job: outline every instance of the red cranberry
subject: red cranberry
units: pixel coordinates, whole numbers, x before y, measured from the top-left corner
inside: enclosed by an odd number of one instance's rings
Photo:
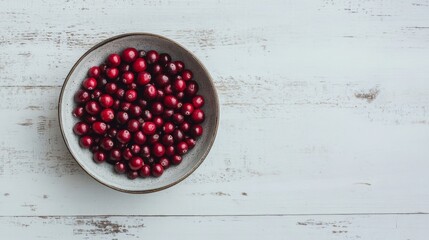
[[[169,95],[173,94],[173,89],[171,85],[172,84],[169,84],[165,86],[163,90],[165,94],[165,95]]]
[[[150,166],[148,165],[143,165],[139,170],[138,172],[140,176],[141,177],[146,178],[144,177],[149,177],[151,172],[150,171]]]
[[[165,151],[165,155],[168,156],[173,156],[175,153],[175,147],[173,146],[167,146]]]
[[[198,84],[194,81],[189,81],[186,88],[184,92],[186,96],[191,97],[193,97],[198,92],[199,88]]]
[[[164,133],[168,134],[173,132],[175,127],[173,123],[169,122],[166,122],[163,127],[163,129],[162,129]]]
[[[84,103],[88,101],[89,99],[90,101],[90,94],[88,92],[81,89],[79,90],[75,93],[74,98],[75,102],[80,103]]]
[[[133,157],[133,155],[130,149],[131,148],[125,148],[122,152],[122,157],[126,160],[128,161],[129,160]]]
[[[134,62],[132,66],[133,70],[138,73],[146,70],[147,66],[146,61],[142,58],[137,58]]]
[[[147,101],[143,99],[138,99],[137,101],[137,105],[141,107],[142,108],[146,108],[147,104]]]
[[[80,138],[80,146],[83,148],[89,148],[93,143],[93,138],[92,138],[89,136],[84,136]]]
[[[189,131],[191,126],[190,125],[188,122],[182,122],[184,123],[180,124],[179,129],[183,131],[183,132],[187,132]]]
[[[105,108],[109,108],[113,105],[114,101],[112,97],[110,95],[106,94],[102,94],[99,98],[99,102],[101,106]]]
[[[108,136],[111,138],[115,138],[117,134],[117,129],[113,128],[110,128],[107,132]]]
[[[137,144],[141,145],[145,143],[146,141],[146,137],[142,131],[138,131],[134,133],[133,137],[133,141]]]
[[[82,107],[76,107],[73,112],[73,116],[78,118],[83,116],[84,112],[84,108]]]
[[[119,70],[122,72],[125,72],[130,71],[130,67],[131,68],[129,64],[124,63],[119,66]]]
[[[87,115],[86,117],[85,115],[84,121],[90,124],[91,124],[96,121],[97,121],[97,118],[95,116]]]
[[[200,109],[196,109],[196,111],[195,109],[191,116],[192,121],[196,123],[200,123],[204,121],[205,117],[205,116],[204,112]]]
[[[157,94],[157,92],[156,88],[152,85],[148,84],[149,85],[146,85],[143,92],[143,96],[148,100],[150,100],[156,98]]]
[[[137,77],[137,84],[142,85],[142,86],[145,85],[149,84],[151,80],[151,74],[145,71],[141,72],[140,72]]]
[[[182,114],[176,113],[174,113],[172,118],[173,122],[177,124],[180,124],[184,122],[184,116]]]
[[[92,115],[95,115],[99,113],[100,111],[100,106],[97,102],[93,101],[90,101],[86,103],[85,108],[86,112]]]
[[[118,112],[116,118],[117,122],[121,124],[125,124],[128,120],[129,118],[128,113],[124,112]]]
[[[169,160],[167,159],[169,158],[163,157],[161,159],[160,157],[159,164],[161,164],[161,166],[165,169],[169,168],[170,164]]]
[[[121,155],[122,157],[120,150],[115,148],[111,150],[109,154],[109,156],[110,160],[116,162],[121,160]]]
[[[181,92],[185,90],[186,88],[186,82],[184,80],[180,79],[176,80],[175,80],[173,84],[173,89],[177,92]]]
[[[167,73],[171,75],[176,75],[178,73],[178,69],[175,63],[174,62],[171,62],[167,63],[165,68]]]
[[[136,179],[139,175],[137,171],[129,171],[127,175],[128,179],[132,180]]]
[[[134,61],[137,57],[138,53],[136,49],[134,48],[128,48],[123,51],[121,57],[122,55],[122,59],[126,62],[130,63]]]
[[[100,63],[99,68],[101,72],[102,73],[106,71],[107,67],[107,65],[105,64],[101,64]]]
[[[142,110],[140,106],[136,105],[131,105],[129,109],[129,112],[132,116],[137,117],[141,116],[142,112]]]
[[[159,58],[159,56],[158,52],[154,51],[155,50],[151,50],[146,53],[146,59],[149,64],[152,64],[158,62]]]
[[[142,58],[146,56],[146,51],[144,50],[139,50],[138,53],[138,57]]]
[[[172,135],[168,134],[166,136],[165,134],[162,138],[162,143],[166,146],[170,146],[174,144],[174,139]]]
[[[180,100],[184,98],[184,92],[178,92],[175,94],[176,98]]]
[[[122,100],[124,98],[125,94],[125,89],[119,88],[114,95],[115,96],[117,100]]]
[[[177,165],[181,163],[182,161],[182,157],[179,155],[174,155],[171,159],[172,163],[175,165]]]
[[[151,135],[155,134],[156,130],[156,125],[152,122],[144,122],[142,126],[142,130],[145,135]]]
[[[156,157],[162,157],[165,153],[165,148],[162,144],[158,143],[155,143],[153,147],[152,152]]]
[[[157,75],[155,79],[155,83],[157,86],[158,87],[163,87],[169,84],[170,82],[170,80],[168,76],[164,74],[161,74]]]
[[[137,88],[137,84],[133,82],[134,83],[130,83],[132,84],[127,85],[127,89],[132,89],[136,90]]]
[[[192,125],[191,131],[191,135],[195,137],[198,137],[202,135],[203,133],[203,129],[201,125],[194,125],[193,127]]]
[[[186,144],[187,143],[189,149],[192,149],[196,144],[196,143],[195,139],[191,138],[186,138],[188,139],[185,139]]]
[[[171,61],[171,57],[170,55],[166,53],[163,53],[159,55],[159,62],[163,65],[164,65],[170,62]]]
[[[137,155],[140,153],[141,149],[141,147],[139,145],[135,144],[133,144],[130,149],[132,154]]]
[[[99,89],[96,89],[96,91],[95,89],[91,95],[91,99],[96,100],[98,100],[102,93]]]
[[[121,162],[118,162],[116,163],[114,168],[117,173],[122,174],[126,172],[126,166],[125,164]]]
[[[117,54],[110,54],[107,59],[107,65],[109,65],[111,67],[116,67],[120,65],[121,61],[120,56]]]
[[[159,100],[163,100],[163,99],[165,95],[164,91],[160,89],[157,90],[157,95],[156,99]]]
[[[160,139],[160,135],[156,133],[154,134],[148,138],[148,140],[149,144],[153,144],[158,142]]]
[[[129,111],[130,107],[131,107],[131,103],[127,102],[122,102],[120,106],[120,109],[123,111]]]
[[[105,161],[106,159],[105,153],[100,151],[95,151],[97,152],[94,152],[93,156],[93,160],[97,163],[101,163]]]
[[[150,152],[150,148],[147,146],[142,146],[141,149],[141,156],[146,158],[150,157],[151,153]]]
[[[173,63],[175,63],[177,68],[177,72],[180,73],[182,70],[183,72],[183,70],[185,66],[183,62],[181,61],[176,61]]]
[[[189,103],[186,103],[182,105],[181,109],[181,113],[186,116],[190,116],[193,113],[194,109],[193,105]]]
[[[152,113],[155,115],[161,115],[159,114],[163,113],[164,109],[163,105],[159,102],[154,102],[151,107]]]
[[[116,84],[114,83],[107,83],[105,87],[105,91],[110,94],[115,94],[118,88]]]
[[[107,79],[103,77],[101,79],[100,77],[97,81],[97,84],[98,88],[102,88],[105,87],[106,83],[107,85]]]
[[[144,163],[142,158],[138,157],[133,157],[129,162],[129,166],[132,170],[136,170],[140,169],[143,165]]]
[[[155,158],[153,157],[149,157],[145,159],[145,163],[150,164],[148,165],[153,165],[155,162]]]
[[[97,134],[104,135],[106,133],[107,129],[107,125],[103,122],[94,122],[92,125],[92,127],[93,131]]]
[[[137,120],[133,119],[132,118],[129,122],[128,120],[127,129],[131,132],[135,132],[139,130],[140,124]]]
[[[155,164],[154,166],[153,164],[151,171],[153,176],[158,177],[162,175],[164,170],[164,169],[161,164]]]
[[[137,91],[135,90],[130,89],[132,90],[127,90],[125,94],[125,100],[129,102],[132,102],[136,100],[137,98]]]
[[[116,68],[108,68],[106,71],[106,76],[110,79],[114,79],[118,77],[119,75],[119,70]]]
[[[192,103],[195,108],[199,108],[203,107],[205,102],[203,97],[200,95],[196,95],[194,98],[193,96]]]
[[[122,130],[118,131],[118,132],[116,137],[119,142],[124,143],[128,143],[130,141],[131,137],[131,135],[129,131],[127,130]]]
[[[82,85],[85,89],[90,90],[94,90],[97,86],[97,80],[95,78],[91,77],[86,79],[82,82]]]
[[[184,139],[184,135],[182,131],[179,129],[175,129],[172,134],[173,137],[175,142],[179,142],[183,140]]]
[[[90,77],[97,78],[100,76],[101,72],[99,67],[98,66],[94,66],[90,68],[88,72],[88,76]]]
[[[181,75],[183,79],[183,80],[188,81],[192,79],[193,78],[193,74],[189,69],[188,71],[187,69],[183,71]]]
[[[153,75],[157,75],[162,73],[162,68],[160,64],[154,64],[151,68],[151,72]]]
[[[113,107],[112,105],[112,109],[115,109],[113,110],[118,111],[120,109],[121,101],[118,99],[117,98],[114,102]]]
[[[164,98],[164,105],[169,108],[175,109],[177,106],[178,102],[177,98],[171,95],[169,95]]]
[[[149,121],[152,120],[152,114],[149,110],[145,110],[143,113],[143,118],[145,121]]]
[[[179,142],[176,147],[176,152],[180,155],[181,155],[185,154],[188,150],[188,144],[187,146],[186,142]]]
[[[124,72],[122,75],[122,81],[123,83],[128,85],[129,84],[133,83],[134,79],[134,75],[133,73],[128,71],[129,72]]]
[[[153,117],[153,121],[157,128],[159,128],[163,127],[164,123],[164,119],[163,121],[162,117],[158,116],[154,118]]]
[[[108,151],[112,149],[114,145],[114,141],[113,143],[112,139],[105,137],[107,138],[103,138],[100,142],[100,146],[104,149]]]
[[[73,129],[73,130],[75,134],[80,136],[83,135],[87,134],[89,131],[89,126],[85,123],[81,122],[77,122],[79,123],[76,123]]]

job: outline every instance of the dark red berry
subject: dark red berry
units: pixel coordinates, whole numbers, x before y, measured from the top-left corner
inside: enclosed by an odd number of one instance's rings
[[[142,131],[138,131],[133,134],[133,141],[137,144],[141,145],[145,143],[146,141],[146,137]]]
[[[125,112],[129,111],[130,108],[132,104],[129,102],[122,102],[120,106],[120,109],[123,111],[127,111]]]
[[[84,112],[84,108],[82,107],[76,107],[73,112],[73,116],[79,118],[83,116]]]
[[[144,122],[142,126],[142,130],[145,135],[151,135],[155,134],[156,130],[156,125],[152,122]]]
[[[125,100],[129,102],[134,102],[137,98],[137,91],[132,89],[131,90],[127,90],[125,93]]]
[[[116,67],[120,65],[121,61],[120,56],[117,54],[110,54],[107,59],[107,65],[111,67]]]
[[[120,150],[116,148],[115,148],[111,150],[109,154],[109,159],[112,161],[116,162],[121,160],[122,155]]]
[[[148,165],[143,165],[139,170],[138,172],[140,177],[146,178],[144,177],[149,177],[151,173],[150,166]]]
[[[158,62],[159,58],[159,56],[158,52],[154,51],[155,50],[151,50],[146,53],[146,59],[149,64],[152,64]]]
[[[151,169],[151,172],[153,176],[158,177],[162,175],[164,171],[164,169],[161,164],[154,164]]]
[[[157,90],[156,89],[153,85],[149,84],[147,85],[146,85],[143,92],[143,97],[144,95],[145,99],[150,100],[156,98],[157,94]]]
[[[93,156],[93,160],[97,163],[101,163],[105,161],[106,160],[106,156],[104,152],[100,151],[95,151],[97,152],[94,152]]]
[[[77,135],[81,136],[87,134],[89,132],[89,128],[88,124],[81,122],[77,122],[79,123],[76,123],[73,129],[74,133]]]
[[[105,122],[111,122],[114,118],[115,117],[114,112],[112,109],[108,108],[103,110],[102,110],[100,114],[100,118]]]
[[[183,140],[184,139],[184,135],[182,131],[179,129],[175,129],[172,134],[173,137],[175,142],[179,142]]]
[[[108,82],[106,78],[102,77],[97,80],[97,84],[98,88],[102,88],[100,89],[104,88],[107,83]]]
[[[152,120],[152,116],[153,117],[151,112],[149,110],[145,110],[143,113],[143,117],[144,121],[148,121]]]
[[[136,49],[134,48],[127,48],[122,52],[121,56],[123,61],[124,60],[126,62],[130,63],[134,61],[137,57],[138,53]]]
[[[143,99],[138,99],[137,101],[137,105],[141,107],[142,109],[146,108],[147,104],[147,101]]]
[[[193,97],[192,102],[192,103],[195,108],[199,108],[203,107],[205,102],[204,99],[201,95],[197,95]]]
[[[185,95],[189,97],[191,97],[195,96],[199,89],[199,88],[198,84],[194,81],[189,81],[187,84],[187,86],[185,90],[184,91]]]
[[[92,124],[93,122],[97,121],[97,118],[95,116],[87,115],[84,117],[84,121],[88,123],[88,124]]]
[[[110,94],[115,94],[118,88],[116,84],[114,83],[107,83],[105,87],[105,91]]]
[[[179,142],[176,147],[176,151],[179,155],[183,155],[184,154],[188,151],[188,144],[187,146],[186,142],[182,142],[184,141],[180,142]]]
[[[108,136],[111,138],[116,138],[117,133],[117,129],[113,128],[110,128],[107,132]]]
[[[177,92],[181,92],[185,90],[186,88],[186,83],[185,81],[181,79],[178,79],[173,82],[173,89]]]
[[[116,116],[116,118],[117,122],[121,124],[125,124],[127,122],[129,118],[128,113],[124,112],[120,111],[122,112],[118,112]]]
[[[144,50],[139,50],[138,53],[138,57],[142,58],[146,56],[146,51]]]
[[[152,113],[155,115],[161,115],[159,114],[163,113],[164,109],[163,105],[159,102],[154,102],[151,107]]]
[[[142,85],[142,86],[145,85],[149,84],[151,80],[151,74],[145,71],[141,72],[140,72],[137,77],[137,84]]]
[[[114,168],[116,172],[121,174],[125,173],[127,169],[126,170],[126,166],[125,164],[121,162],[118,162],[116,163]]]
[[[99,104],[96,102],[94,101],[90,101],[86,103],[85,108],[86,112],[90,114],[91,115],[95,115],[99,113],[101,109]]]
[[[187,132],[190,130],[191,125],[187,122],[182,122],[184,123],[180,124],[179,129],[186,133]]]
[[[177,165],[181,163],[182,161],[182,157],[179,155],[175,155],[171,158],[171,162],[175,165]]]
[[[102,94],[99,98],[99,102],[101,106],[105,108],[109,108],[113,105],[114,101],[112,97],[113,96],[111,96],[107,94]]]
[[[86,91],[81,89],[79,90],[75,93],[74,98],[75,102],[80,103],[84,103],[90,100],[90,94]]]
[[[127,173],[127,175],[128,179],[132,180],[136,179],[139,175],[137,171],[131,171]]]
[[[188,71],[187,69],[183,71],[181,75],[183,79],[183,80],[188,81],[192,79],[193,78],[193,74],[189,69]]]
[[[177,67],[177,71],[178,73],[182,72],[185,67],[184,63],[181,61],[175,61],[176,67]]]
[[[131,137],[131,135],[129,131],[127,130],[119,130],[116,137],[119,142],[124,143],[128,143],[130,141]]]
[[[178,101],[177,98],[171,95],[167,95],[169,96],[165,96],[164,101],[164,105],[168,108],[174,109],[177,108]]]
[[[83,148],[87,148],[91,147],[91,146],[93,143],[93,138],[89,136],[84,136],[80,138],[80,146]]]
[[[166,119],[168,119],[172,117],[174,113],[174,110],[172,109],[166,109],[163,114],[163,118]]]
[[[176,113],[174,115],[173,113],[172,119],[174,123],[179,124],[183,123],[184,121],[184,116],[182,114]]]
[[[85,89],[90,90],[94,90],[97,86],[97,80],[95,78],[91,77],[90,77],[86,79],[82,82],[82,85]]]
[[[132,68],[134,71],[134,72],[138,73],[146,70],[147,66],[146,61],[142,58],[137,58],[134,62],[132,66]]]
[[[130,149],[132,154],[137,155],[140,153],[141,149],[141,147],[139,145],[135,144],[133,144]]]
[[[163,90],[166,96],[167,95],[172,95],[173,93],[173,89],[171,84],[169,84],[165,86]]]
[[[163,64],[164,65],[170,62],[171,61],[171,57],[170,55],[166,53],[163,53],[159,55],[159,60],[160,64]]]
[[[142,145],[141,150],[140,152],[142,157],[149,158],[151,154],[150,152],[150,148],[147,146],[143,146]]]
[[[192,136],[194,137],[198,137],[202,135],[203,133],[203,129],[201,125],[196,125],[192,126],[190,131]]]
[[[159,128],[163,127],[164,123],[164,119],[163,121],[162,117],[158,116],[156,117],[155,118],[154,116],[153,121],[157,128]]]
[[[162,157],[165,153],[165,148],[162,144],[158,143],[156,143],[153,145],[152,152],[156,157]]]
[[[170,164],[169,160],[167,159],[169,158],[163,157],[161,159],[160,157],[159,164],[161,164],[161,166],[165,169],[169,168]]]
[[[140,169],[143,165],[144,163],[142,158],[138,157],[134,157],[129,161],[129,165],[130,169],[135,170],[136,170]]]
[[[90,77],[97,78],[100,76],[101,72],[100,68],[98,66],[94,66],[90,68],[88,72],[88,76]]]
[[[140,124],[137,120],[133,119],[132,119],[128,121],[127,125],[127,129],[131,132],[135,132],[139,130]]]
[[[166,136],[165,134],[162,138],[162,144],[166,146],[170,146],[174,144],[174,139],[172,135],[168,134]]]
[[[119,66],[119,69],[121,72],[125,72],[130,71],[131,68],[129,64],[124,63]]]
[[[169,76],[168,76],[164,74],[160,74],[158,75],[157,75],[155,79],[155,83],[157,87],[162,87],[160,88],[164,87],[170,83],[170,79]]]
[[[189,149],[192,149],[196,144],[196,140],[192,138],[187,138],[186,140],[185,138],[185,142],[187,143]]]
[[[173,132],[175,127],[173,123],[169,122],[166,122],[163,127],[162,129],[164,133],[169,134]]]
[[[97,89],[93,91],[91,95],[91,99],[94,100],[98,100],[102,93],[99,89]]]
[[[131,148],[125,148],[122,152],[122,157],[126,160],[128,161],[129,160],[133,157],[133,155],[130,149]]]
[[[130,84],[134,82],[134,75],[133,73],[128,71],[129,72],[124,72],[122,75],[122,82],[127,85]]]
[[[200,109],[197,109],[192,113],[191,118],[194,123],[200,123],[204,121],[205,117],[205,116],[204,112]]]
[[[106,133],[107,129],[107,125],[103,122],[95,122],[92,124],[92,128],[95,133],[100,135],[104,135]]]
[[[160,138],[160,135],[156,133],[154,134],[153,135],[148,137],[148,140],[149,144],[153,144],[159,142]]]
[[[157,75],[162,73],[162,68],[160,64],[154,64],[151,68],[151,73],[156,76]]]
[[[129,112],[132,116],[137,117],[141,116],[142,114],[142,110],[140,106],[136,105],[131,105],[129,109]]]
[[[116,79],[119,75],[119,70],[116,68],[108,68],[106,71],[106,76],[110,79]]]
[[[193,105],[190,103],[186,103],[182,105],[181,109],[181,113],[186,116],[190,116],[193,113],[194,109]]]
[[[165,155],[168,156],[173,156],[175,153],[175,147],[173,146],[167,146],[165,151]]]
[[[165,67],[166,73],[168,73],[170,75],[176,75],[178,73],[178,69],[175,63],[174,62],[170,62],[168,63],[167,63]]]

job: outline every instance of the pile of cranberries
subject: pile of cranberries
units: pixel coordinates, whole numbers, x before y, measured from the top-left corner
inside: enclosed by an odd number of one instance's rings
[[[116,172],[121,174],[126,173],[129,179],[152,176],[159,177],[172,164],[176,165],[181,163],[183,154],[195,146],[197,138],[204,133],[201,124],[206,116],[201,108],[204,104],[204,98],[197,94],[199,87],[198,83],[193,80],[193,73],[187,69],[182,61],[173,61],[168,53],[161,54],[153,50],[147,51],[142,50],[138,51],[134,48],[126,48],[120,55],[115,53],[109,55],[104,63],[99,66],[94,66],[89,69],[88,76],[82,83],[82,87],[75,93],[74,98],[77,105],[73,112],[74,116],[80,120],[73,128],[74,133],[80,137],[79,142],[81,147],[90,149],[93,154],[93,160],[97,163],[107,162],[113,165]]]

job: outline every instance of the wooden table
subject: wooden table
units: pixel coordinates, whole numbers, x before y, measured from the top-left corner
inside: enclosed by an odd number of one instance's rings
[[[0,225],[1,239],[151,239],[155,238],[190,239],[374,239],[405,240],[428,239],[429,226],[429,0],[368,1],[358,0],[285,1],[277,0],[253,1],[178,1],[156,0],[134,1],[10,1],[0,1],[0,123]],[[74,62],[95,43],[117,34],[140,31],[160,34],[178,41],[196,54],[208,68],[215,80],[221,102],[221,119],[217,140],[207,159],[195,173],[178,185],[162,192],[144,195],[130,195],[114,191],[94,181],[75,163],[65,146],[58,126],[57,103],[61,85]]]

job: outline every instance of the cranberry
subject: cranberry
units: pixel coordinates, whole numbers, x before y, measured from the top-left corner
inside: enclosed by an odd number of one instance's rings
[[[158,177],[162,175],[164,170],[164,169],[161,164],[155,164],[154,166],[153,164],[151,171],[153,176]]]
[[[194,108],[192,104],[190,103],[186,103],[182,105],[181,109],[181,113],[186,116],[190,116],[194,110]]]
[[[149,121],[152,120],[152,114],[149,110],[145,110],[143,113],[143,118],[145,121]]]
[[[116,163],[114,168],[116,172],[122,174],[126,172],[126,166],[125,164],[121,162],[118,162]]]
[[[145,71],[141,72],[140,72],[137,77],[137,84],[142,85],[142,86],[145,85],[149,84],[151,80],[151,74]]]
[[[152,85],[148,84],[149,85],[146,85],[143,92],[143,96],[148,100],[150,100],[156,98],[157,92],[156,88]]]
[[[178,73],[178,69],[175,63],[174,62],[171,62],[167,63],[165,68],[167,73],[171,75],[176,75]]]
[[[73,129],[74,133],[80,136],[83,135],[87,134],[89,131],[89,126],[85,123],[81,122],[77,122],[79,123],[76,123]]]
[[[142,146],[141,149],[141,156],[145,157],[146,158],[150,157],[151,153],[150,152],[150,148],[147,146]]]
[[[131,132],[135,132],[139,130],[140,124],[137,120],[133,119],[132,118],[129,122],[128,120],[127,129]]]
[[[169,122],[166,122],[163,127],[163,132],[167,134],[171,133],[173,132],[175,127],[173,123]]]
[[[74,98],[75,102],[80,103],[84,103],[90,100],[90,94],[88,92],[81,89],[79,90],[75,93]]]
[[[146,178],[144,177],[149,177],[151,172],[150,167],[149,165],[143,165],[139,170],[138,172],[140,177]]]
[[[132,69],[136,72],[138,73],[146,70],[147,66],[146,61],[142,58],[137,58],[134,62],[132,66]]]
[[[159,56],[158,52],[154,51],[155,50],[151,50],[146,53],[146,59],[149,64],[152,64],[158,62],[159,58]]]
[[[175,109],[177,106],[178,102],[177,98],[171,95],[169,95],[164,98],[164,105],[169,108]]]
[[[166,146],[170,146],[174,144],[174,139],[172,135],[168,134],[166,136],[165,134],[162,138],[162,144],[164,144]]]
[[[153,144],[158,142],[160,139],[160,135],[156,133],[154,134],[148,138],[148,140],[149,144]]]
[[[203,97],[200,95],[196,95],[194,98],[193,96],[192,103],[195,108],[199,108],[203,107],[205,102]]]
[[[126,62],[130,63],[134,61],[137,57],[138,53],[136,49],[134,48],[126,48],[122,53],[121,58],[122,56],[122,60],[124,60]]]
[[[126,160],[128,161],[129,160],[133,157],[133,155],[130,149],[131,148],[125,148],[122,152],[122,157]]]
[[[118,77],[119,75],[119,70],[116,68],[108,68],[106,71],[106,76],[110,79],[114,79]]]
[[[129,131],[127,130],[122,130],[118,131],[118,132],[116,137],[119,142],[124,143],[128,143],[130,141],[131,137],[131,135]]]
[[[85,89],[90,90],[94,90],[97,86],[97,80],[95,78],[91,77],[86,79],[82,82],[82,85]]]
[[[159,114],[163,113],[164,108],[162,104],[159,102],[154,102],[151,107],[152,113],[155,115],[161,115]]]
[[[115,94],[118,88],[116,84],[114,83],[107,83],[105,87],[105,91],[110,94]]]
[[[94,122],[92,125],[92,127],[93,131],[97,134],[104,135],[106,133],[107,129],[107,125],[103,122]]]
[[[128,113],[124,112],[118,112],[116,116],[116,118],[117,122],[121,124],[125,124],[128,120],[129,118]]]
[[[137,117],[141,116],[142,112],[142,110],[140,106],[136,105],[131,105],[129,109],[129,112],[132,116]]]
[[[86,103],[85,108],[86,112],[92,115],[95,115],[99,113],[100,111],[100,106],[97,102],[93,101],[90,101]]]
[[[134,75],[133,73],[128,71],[129,72],[124,72],[122,75],[122,81],[123,83],[128,85],[129,84],[133,83],[134,79]]]
[[[116,162],[121,160],[121,151],[119,149],[115,148],[111,150],[109,154],[109,156],[110,160]]]
[[[158,74],[160,75],[157,75],[155,79],[155,83],[157,86],[158,87],[163,87],[169,84],[170,83],[170,79],[167,75],[163,74]]]
[[[149,158],[145,159],[145,162],[148,164],[153,165],[155,162],[155,158],[153,157],[147,157]]]
[[[156,125],[152,122],[144,122],[142,126],[142,130],[145,135],[151,135],[155,134],[156,130]]]
[[[134,82],[132,83],[128,85],[127,84],[127,89],[132,89],[136,90],[137,88],[137,84]]]
[[[184,92],[177,92],[175,96],[176,96],[176,98],[180,100],[184,98]]]
[[[89,136],[84,136],[80,138],[80,146],[84,148],[89,148],[93,143],[93,138]]]
[[[105,64],[101,64],[100,63],[99,68],[101,72],[102,73],[106,71],[107,67],[107,65]]]
[[[142,131],[138,131],[133,134],[133,141],[137,144],[141,145],[145,143],[146,141],[146,137]]]
[[[160,89],[157,90],[157,95],[156,99],[159,100],[163,100],[165,95],[164,91]]]
[[[100,76],[101,72],[99,67],[98,66],[94,66],[90,68],[88,72],[88,76],[90,77],[97,78]]]
[[[161,164],[161,166],[165,169],[169,168],[170,164],[169,160],[167,159],[169,158],[163,157],[161,159],[160,157],[159,164]]]
[[[184,132],[188,132],[190,129],[191,125],[187,122],[182,122],[184,123],[180,124],[179,129],[183,131]]]
[[[177,72],[180,73],[182,70],[183,72],[183,70],[185,66],[183,62],[181,61],[176,61],[173,63],[175,63],[177,68]]]
[[[185,81],[181,79],[178,79],[174,81],[173,85],[173,89],[177,92],[181,92],[185,90],[186,88],[186,83]]]
[[[130,67],[131,68],[129,64],[124,63],[119,66],[119,70],[122,72],[125,72],[130,71]]]
[[[86,117],[85,115],[84,121],[90,124],[91,122],[91,124],[96,121],[97,121],[97,118],[95,116],[87,115]]]
[[[101,88],[105,87],[105,86],[107,83],[107,79],[103,77],[102,77],[98,79],[97,84],[98,87]]]
[[[199,88],[198,84],[194,81],[189,81],[186,88],[184,92],[186,96],[191,97],[193,97],[198,92]]]
[[[93,156],[93,160],[98,163],[101,163],[105,161],[106,157],[104,152],[100,151],[95,151],[97,152],[94,152]]]
[[[187,146],[186,142],[179,142],[176,147],[176,152],[180,155],[181,155],[185,154],[188,150],[188,144]]]
[[[125,100],[129,102],[132,102],[136,100],[137,98],[137,91],[135,90],[130,89],[132,90],[127,90],[125,94]]]
[[[107,59],[107,65],[109,65],[111,67],[116,67],[120,65],[121,61],[120,56],[117,54],[110,54]]]
[[[129,111],[130,107],[131,107],[131,103],[129,102],[122,102],[120,106],[120,109],[123,111],[127,111],[125,112]]]
[[[162,73],[162,68],[160,64],[154,64],[151,68],[151,70],[152,74],[157,75]]]
[[[98,100],[102,93],[99,89],[97,89],[93,91],[91,95],[91,99],[96,100]]]
[[[130,171],[129,173],[128,171],[127,177],[131,180],[132,180],[136,179],[139,175],[137,171]]]
[[[163,90],[165,94],[165,95],[169,95],[173,94],[173,89],[171,85],[172,84],[169,84],[165,86]]]
[[[170,55],[166,53],[163,53],[159,55],[159,62],[164,65],[170,62],[171,61],[171,57]]]
[[[158,143],[155,143],[153,147],[152,152],[156,157],[162,157],[165,153],[165,148],[162,144]]]
[[[205,116],[204,112],[200,109],[196,109],[196,111],[195,109],[191,116],[192,121],[196,123],[200,123],[204,121],[205,117]]]
[[[171,159],[172,163],[175,165],[177,165],[181,163],[182,161],[182,157],[179,155],[174,155]]]
[[[110,128],[107,132],[108,136],[112,138],[115,138],[117,134],[117,129],[113,128]]]
[[[130,149],[132,154],[137,155],[140,153],[141,149],[141,147],[139,145],[135,144],[133,144]]]
[[[113,105],[114,101],[112,97],[113,96],[111,96],[107,94],[102,94],[99,98],[99,102],[101,106],[105,108],[109,108]]]
[[[179,129],[175,129],[172,134],[173,137],[175,142],[179,142],[183,140],[184,139],[184,135],[182,131]]]
[[[174,116],[173,117],[172,119],[174,123],[179,124],[183,123],[184,121],[184,116],[182,114],[176,113],[172,115]]]
[[[100,142],[100,146],[104,149],[108,151],[112,149],[114,145],[114,141],[113,143],[112,139],[105,137],[107,138],[103,138]]]
[[[173,156],[175,153],[175,147],[173,146],[167,146],[165,151],[165,155],[168,156]]]
[[[174,112],[174,110],[172,109],[168,109],[164,111],[163,116],[164,119],[167,119],[173,116]]]
[[[193,78],[193,74],[189,69],[188,71],[187,69],[183,71],[181,75],[183,79],[183,80],[188,81],[192,79]]]
[[[139,50],[138,53],[138,57],[142,58],[146,56],[146,51],[144,50]]]
[[[162,117],[158,116],[154,118],[153,117],[153,121],[157,128],[159,128],[163,127],[164,123],[164,119],[163,121]]]
[[[198,137],[202,135],[203,133],[203,129],[201,125],[194,125],[193,127],[192,125],[191,131],[191,135],[195,137]]]
[[[120,109],[121,101],[118,99],[117,98],[114,102],[113,107],[112,105],[112,109],[115,109],[113,110],[118,111]]]
[[[186,144],[187,143],[189,149],[192,149],[196,144],[196,143],[195,139],[191,138],[186,138],[188,139],[185,139]]]
[[[137,101],[137,105],[141,107],[142,108],[146,108],[147,104],[147,101],[143,99],[138,99]]]
[[[82,107],[76,107],[73,112],[73,116],[79,118],[83,116],[84,112],[84,108]]]
[[[133,157],[129,162],[129,166],[132,170],[136,170],[140,169],[143,165],[144,163],[142,158],[138,157]]]

